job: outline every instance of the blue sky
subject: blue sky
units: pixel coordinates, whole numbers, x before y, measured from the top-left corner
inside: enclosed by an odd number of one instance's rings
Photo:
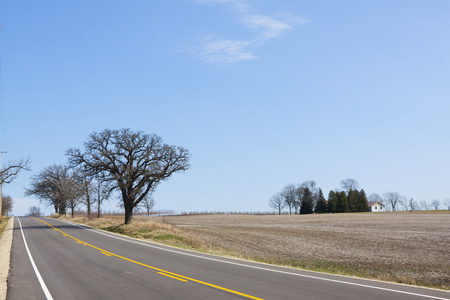
[[[176,211],[267,211],[269,198],[288,184],[314,179],[325,192],[339,187],[341,179],[355,178],[368,194],[395,191],[419,201],[450,198],[448,187],[450,180],[450,1],[286,1],[249,0],[55,1],[1,0],[0,5],[0,38],[3,116],[0,147],[3,152],[2,163],[20,157],[31,157],[32,172],[22,174],[14,183],[3,186],[3,191],[15,199],[14,215],[26,214],[29,206],[38,204],[30,197],[24,197],[24,187],[29,186],[29,177],[53,163],[66,163],[65,151],[72,147],[82,148],[90,133],[107,129],[129,128],[160,135],[166,143],[185,147],[192,153],[191,170],[173,177],[159,186],[155,194],[156,209],[172,209]],[[108,207],[116,210],[117,200],[112,199]]]

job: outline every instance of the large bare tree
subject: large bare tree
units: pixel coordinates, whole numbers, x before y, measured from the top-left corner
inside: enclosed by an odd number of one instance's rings
[[[159,136],[146,134],[141,131],[135,132],[129,129],[112,130],[107,129],[99,133],[95,132],[90,135],[88,140],[85,144],[85,153],[75,148],[69,149],[66,153],[72,166],[82,166],[89,175],[101,175],[104,180],[112,183],[113,188],[120,191],[123,205],[125,210],[125,225],[131,221],[134,208],[143,200],[145,196],[161,182],[165,180],[175,173],[189,169],[190,154],[185,148],[164,144]]]

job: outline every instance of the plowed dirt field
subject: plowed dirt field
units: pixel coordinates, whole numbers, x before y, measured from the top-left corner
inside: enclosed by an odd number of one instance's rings
[[[404,212],[402,213],[364,213],[342,214],[306,215],[202,215],[158,217],[159,221],[173,225],[186,232],[200,237],[208,247],[220,249],[227,253],[246,258],[267,262],[343,274],[360,276],[403,283],[424,285],[449,289],[450,285],[450,212]]]

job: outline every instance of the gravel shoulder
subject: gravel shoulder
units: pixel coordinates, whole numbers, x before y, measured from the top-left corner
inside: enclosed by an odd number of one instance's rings
[[[6,227],[1,236],[0,243],[0,300],[6,299],[7,289],[7,281],[9,273],[10,265],[10,255],[13,237],[13,229],[14,219],[13,217],[9,219]]]

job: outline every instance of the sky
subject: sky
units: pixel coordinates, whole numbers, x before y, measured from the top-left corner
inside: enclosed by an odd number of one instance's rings
[[[184,147],[191,152],[191,170],[174,175],[158,187],[154,195],[156,208],[176,211],[270,211],[269,198],[290,183],[297,184],[307,180],[315,180],[325,193],[340,187],[341,179],[355,178],[367,194],[394,191],[417,200],[448,199],[450,178],[450,0],[359,1],[225,0],[64,0],[0,0],[1,107],[2,111],[0,142],[2,165],[21,157],[30,157],[32,171],[23,173],[12,183],[3,186],[3,193],[14,197],[13,215],[26,215],[30,206],[40,204],[35,198],[24,196],[24,188],[29,187],[31,177],[49,165],[67,163],[66,150],[73,147],[82,149],[90,134],[107,129],[127,128],[160,135],[165,143]],[[104,209],[117,210],[118,197],[111,199]],[[51,209],[41,205],[43,212],[51,213]]]

